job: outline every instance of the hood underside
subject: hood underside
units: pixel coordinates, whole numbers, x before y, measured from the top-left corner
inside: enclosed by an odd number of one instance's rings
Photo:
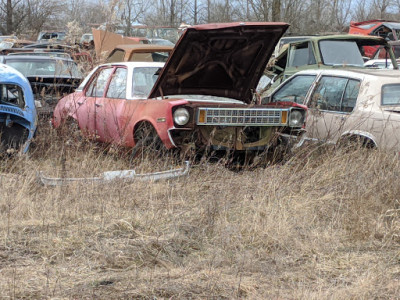
[[[255,89],[260,78],[277,43],[289,26],[285,23],[230,23],[228,24],[211,24],[195,26],[187,29],[182,36],[162,71],[150,94],[149,98],[171,95],[207,95],[231,98],[250,103],[252,99],[252,93]]]

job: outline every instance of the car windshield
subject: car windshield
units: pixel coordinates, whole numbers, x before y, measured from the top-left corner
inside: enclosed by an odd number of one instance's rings
[[[75,63],[71,61],[55,60],[40,60],[36,61],[20,60],[12,60],[8,59],[5,63],[13,67],[23,74],[24,76],[29,77],[37,76],[44,77],[64,77],[81,78],[82,76]]]
[[[364,63],[361,53],[355,41],[331,40],[324,40],[319,42],[319,44],[323,62],[326,65],[354,66],[358,66],[363,67]]]
[[[156,81],[158,77],[158,72],[159,68],[157,67],[136,67],[133,71],[133,83],[132,96],[141,98],[146,97],[148,96]]]
[[[274,93],[271,99],[271,102],[286,101],[299,103],[302,105],[308,92],[315,79],[316,75],[297,75],[288,80],[278,91]]]

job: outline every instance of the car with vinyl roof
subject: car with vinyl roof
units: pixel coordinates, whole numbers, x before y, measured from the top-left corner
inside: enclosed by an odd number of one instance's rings
[[[298,72],[282,84],[270,95],[263,99],[263,103],[268,104],[288,101],[308,105],[305,140],[334,144],[342,142],[357,141],[370,148],[378,148],[400,152],[400,70],[368,69],[352,69],[350,70],[310,70]]]

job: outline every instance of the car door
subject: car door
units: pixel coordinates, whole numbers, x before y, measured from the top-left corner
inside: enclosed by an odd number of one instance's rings
[[[92,80],[90,81],[88,86],[85,90],[85,96],[77,100],[77,105],[80,106],[77,110],[77,116],[80,128],[88,135],[96,139],[99,137],[96,131],[96,127],[97,111],[100,106],[105,104],[101,103],[97,103],[103,98],[106,87],[110,76],[113,70],[110,66],[105,68],[101,68],[92,76]]]
[[[107,142],[113,142],[119,144],[122,142],[124,135],[126,123],[123,118],[124,112],[123,112],[126,101],[131,101],[126,99],[127,83],[127,68],[122,66],[114,69],[108,84],[104,98],[98,98],[96,104],[96,110],[97,114],[96,119],[96,131],[99,137],[100,141]]]
[[[307,42],[291,44],[288,51],[288,55],[287,60],[286,67],[284,71],[284,80],[285,80],[294,74],[301,70],[314,69],[317,65],[317,63],[312,44],[310,41],[305,41]]]
[[[312,93],[307,104],[309,108],[306,125],[307,137],[326,142],[335,142],[340,138],[341,134],[351,127],[357,127],[356,123],[349,124],[349,119],[356,104],[360,86],[360,80],[345,77],[329,76],[321,76]]]

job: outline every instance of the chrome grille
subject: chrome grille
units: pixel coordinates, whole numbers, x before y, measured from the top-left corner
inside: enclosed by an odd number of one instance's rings
[[[282,124],[282,112],[286,111],[286,118],[288,115],[288,109],[270,109],[250,108],[246,109],[234,108],[229,109],[223,108],[199,108],[197,116],[197,125],[209,125],[242,126],[263,126],[286,125],[286,121]]]

